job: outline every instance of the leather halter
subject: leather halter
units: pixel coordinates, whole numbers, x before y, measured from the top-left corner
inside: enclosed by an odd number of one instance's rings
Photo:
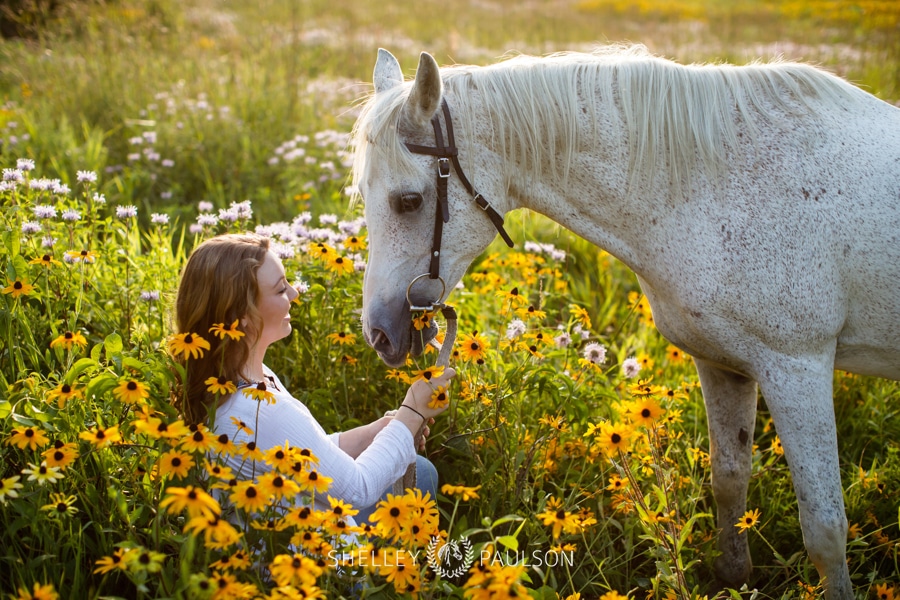
[[[438,205],[435,215],[435,222],[430,265],[428,275],[430,279],[439,279],[439,271],[443,224],[449,222],[449,210],[447,192],[451,163],[460,180],[475,202],[488,216],[501,236],[510,248],[514,247],[514,243],[504,228],[503,218],[474,187],[465,175],[459,161],[450,112],[446,100],[442,100],[441,106],[446,124],[448,145],[444,144],[439,112],[435,113],[431,120],[435,135],[435,147],[405,143],[406,148],[413,153],[436,156],[438,160],[436,182]]]

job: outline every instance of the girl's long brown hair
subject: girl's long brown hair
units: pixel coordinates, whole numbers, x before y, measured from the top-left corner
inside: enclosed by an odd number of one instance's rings
[[[209,331],[218,322],[229,326],[238,319],[240,330],[257,329],[258,316],[256,301],[258,291],[257,270],[264,261],[269,247],[269,239],[253,234],[226,234],[207,240],[194,249],[183,270],[176,300],[176,325],[178,332],[200,335],[210,343],[210,348],[201,358],[178,361],[186,368],[186,377],[180,397],[173,399],[187,424],[204,423],[217,402],[215,396],[207,391],[207,379],[211,377],[222,378],[236,384],[242,376],[242,370],[250,355],[253,336],[247,335],[235,341],[226,336],[224,341]]]

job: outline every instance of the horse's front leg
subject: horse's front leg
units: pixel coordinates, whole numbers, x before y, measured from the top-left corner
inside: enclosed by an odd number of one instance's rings
[[[828,600],[845,600],[853,597],[846,557],[847,522],[841,482],[833,401],[833,355],[820,358],[803,360],[775,356],[777,368],[767,369],[767,377],[759,382],[785,452],[799,506],[800,522],[807,551],[821,578]]]
[[[715,560],[715,570],[719,579],[728,586],[737,587],[746,582],[751,570],[751,559],[746,535],[740,535],[735,525],[746,511],[746,500],[751,470],[753,437],[757,403],[757,387],[754,381],[743,376],[719,368],[701,359],[695,359],[707,412],[710,441],[710,455],[712,474],[712,488],[717,507],[718,545],[721,555]]]

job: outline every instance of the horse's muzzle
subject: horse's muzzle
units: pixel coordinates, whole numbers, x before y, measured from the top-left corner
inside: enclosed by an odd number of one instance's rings
[[[386,365],[396,368],[405,365],[408,355],[417,356],[421,355],[425,347],[437,334],[437,326],[433,322],[421,330],[414,329],[410,321],[407,325],[406,331],[401,332],[393,338],[385,328],[372,327],[366,334],[367,341]]]

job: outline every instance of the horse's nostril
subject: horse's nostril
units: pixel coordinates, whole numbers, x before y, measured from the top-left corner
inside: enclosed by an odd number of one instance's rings
[[[386,352],[392,350],[392,345],[388,337],[385,332],[379,329],[372,329],[372,340],[371,342],[373,349],[379,352]]]

